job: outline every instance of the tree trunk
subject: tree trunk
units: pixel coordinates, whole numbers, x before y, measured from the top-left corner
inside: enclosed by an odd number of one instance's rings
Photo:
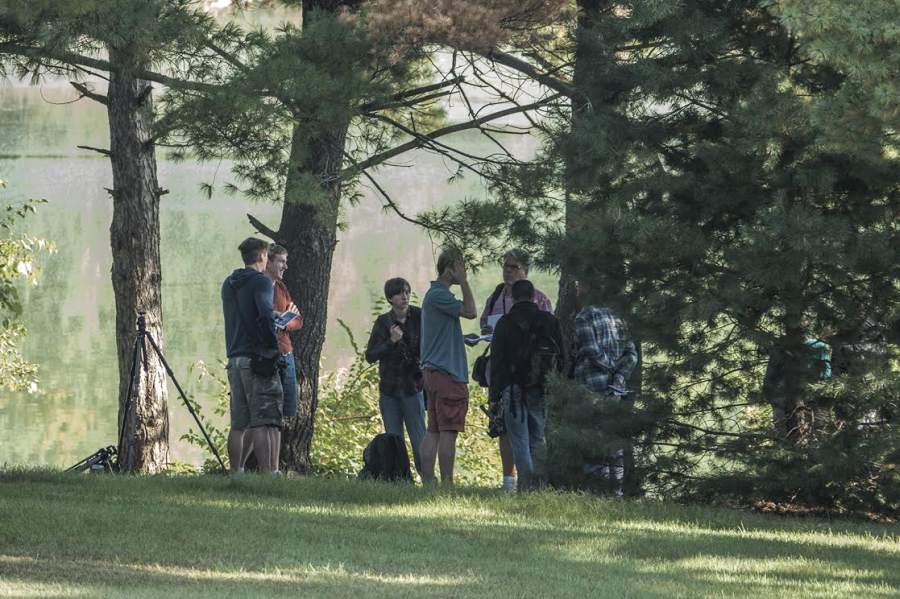
[[[600,17],[602,9],[608,4],[608,0],[577,0],[578,15],[574,56],[573,85],[583,87],[585,92],[589,92],[592,87],[583,84],[592,77],[593,63],[596,59],[589,45],[585,44],[585,37]],[[560,274],[556,315],[560,322],[564,347],[566,348],[565,365],[566,372],[570,372],[574,366],[575,330],[575,318],[580,307],[575,286],[575,277],[564,264]],[[569,199],[578,193],[579,185],[577,181],[579,166],[575,162],[583,157],[570,155],[567,161],[565,177],[567,189],[565,211],[565,224],[567,232],[573,232],[581,221],[577,200]],[[591,109],[583,94],[572,99],[572,120],[571,127],[574,132],[579,129],[579,121],[585,113]],[[602,99],[590,98],[591,104]]]
[[[297,416],[286,421],[282,437],[280,469],[306,473],[311,469],[310,451],[318,399],[318,381],[321,356],[325,335],[332,260],[337,241],[336,237],[341,190],[340,172],[342,167],[346,126],[309,139],[296,127],[292,142],[291,155],[292,167],[288,174],[281,224],[273,238],[288,249],[290,267],[285,271],[284,280],[294,300],[304,317],[304,327],[291,334],[300,392]],[[318,187],[310,189],[309,176],[314,177]]]
[[[163,368],[147,342],[147,355],[129,402],[137,313],[146,312],[147,330],[162,348],[162,323],[159,207],[161,191],[158,185],[155,152],[149,130],[152,113],[152,99],[149,82],[134,79],[127,75],[128,69],[142,64],[131,51],[109,48],[110,61],[125,70],[111,73],[107,99],[113,184],[113,215],[110,233],[112,256],[112,279],[116,309],[116,339],[119,374],[118,421],[120,430],[125,419],[124,433],[119,450],[119,465],[122,470],[154,473],[163,469],[168,461],[167,377]]]

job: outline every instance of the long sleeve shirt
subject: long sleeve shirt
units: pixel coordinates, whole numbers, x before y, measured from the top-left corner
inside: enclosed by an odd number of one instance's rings
[[[587,306],[579,312],[575,320],[576,339],[575,380],[592,391],[603,392],[615,376],[620,375],[627,381],[638,361],[636,348],[632,340],[628,338],[625,324],[607,308],[594,306]]]
[[[422,387],[422,374],[419,366],[420,348],[421,309],[410,305],[405,322],[399,323],[392,311],[379,316],[373,326],[365,353],[366,360],[370,363],[379,362],[379,374],[380,378],[379,389],[382,394],[394,397],[407,397],[420,391]],[[397,323],[403,332],[403,337],[396,343],[390,339],[390,329]]]
[[[279,352],[283,354],[292,352],[292,345],[290,333],[303,327],[303,316],[301,315],[292,320],[282,329],[276,331]],[[275,281],[274,286],[274,310],[279,313],[284,312],[292,302],[292,299],[286,285],[283,281]]]

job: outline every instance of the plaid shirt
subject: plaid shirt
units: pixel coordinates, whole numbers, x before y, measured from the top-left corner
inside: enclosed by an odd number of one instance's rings
[[[372,329],[365,354],[366,360],[370,363],[379,362],[379,389],[381,394],[393,397],[406,397],[418,393],[422,388],[422,373],[419,366],[420,350],[421,309],[410,305],[405,323],[398,323],[391,311],[378,317]],[[399,324],[403,334],[401,340],[394,344],[390,339],[390,328],[395,324]]]
[[[635,345],[628,337],[625,324],[607,308],[594,306],[587,306],[579,312],[575,321],[576,337],[575,380],[592,391],[604,392],[614,376],[620,375],[627,380],[638,361]]]

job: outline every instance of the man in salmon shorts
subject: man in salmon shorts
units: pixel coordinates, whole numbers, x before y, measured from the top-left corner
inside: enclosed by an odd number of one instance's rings
[[[468,282],[464,259],[459,250],[447,249],[440,254],[437,263],[438,280],[432,282],[422,304],[421,358],[427,402],[427,432],[421,446],[422,472],[423,483],[430,484],[436,482],[434,461],[439,460],[442,484],[452,485],[457,435],[464,430],[466,416],[468,409],[468,368],[460,318],[473,319],[477,316],[474,297]],[[450,290],[451,285],[460,285],[463,300],[457,299]]]

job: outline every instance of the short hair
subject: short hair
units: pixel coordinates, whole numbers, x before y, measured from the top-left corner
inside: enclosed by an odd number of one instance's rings
[[[438,258],[436,266],[438,277],[449,267],[463,259],[463,256],[459,249],[452,247],[448,247],[442,251]]]
[[[404,278],[396,277],[387,280],[384,285],[384,293],[386,300],[404,291],[411,291],[410,284]]]
[[[512,258],[526,271],[530,270],[531,260],[528,252],[519,248],[514,248],[507,251],[502,255],[501,259],[505,261],[506,258]]]
[[[262,253],[268,251],[269,244],[263,240],[252,237],[247,237],[238,247],[245,265],[251,265],[260,261]]]
[[[513,301],[521,301],[525,300],[529,301],[533,301],[535,294],[535,286],[528,280],[519,280],[512,285],[511,292]]]
[[[287,255],[289,251],[285,247],[276,243],[269,244],[268,252],[268,256],[270,260],[275,256],[280,255]]]

